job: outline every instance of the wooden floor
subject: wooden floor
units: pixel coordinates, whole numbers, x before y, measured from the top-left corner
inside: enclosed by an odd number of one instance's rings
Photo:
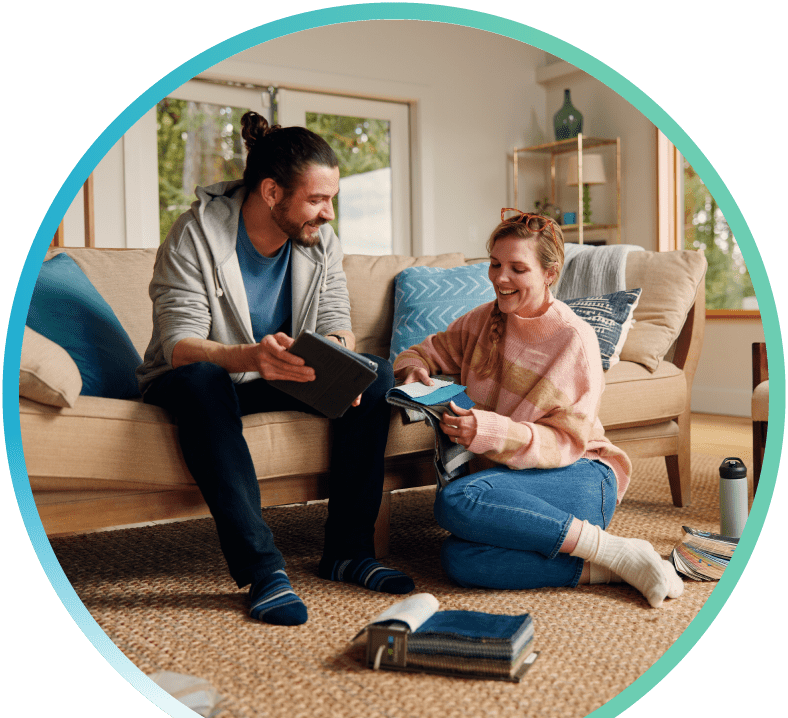
[[[692,414],[691,435],[692,452],[715,456],[719,456],[721,460],[728,457],[740,458],[744,463],[748,464],[752,463],[752,422],[749,418],[704,414]]]

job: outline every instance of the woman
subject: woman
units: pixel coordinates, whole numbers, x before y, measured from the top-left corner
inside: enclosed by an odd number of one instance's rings
[[[495,288],[497,300],[474,309],[438,333],[400,354],[393,365],[397,381],[431,383],[430,374],[458,374],[475,406],[468,411],[455,405],[442,417],[441,429],[456,442],[494,462],[494,467],[453,481],[437,494],[435,508],[436,521],[452,534],[442,546],[443,569],[460,585],[505,589],[520,589],[624,580],[639,589],[654,608],[682,593],[684,585],[669,562],[662,559],[647,541],[613,536],[605,530],[628,485],[631,464],[626,454],[607,440],[597,412],[605,383],[596,332],[567,306],[553,297],[549,288],[558,278],[564,262],[563,236],[559,227],[546,217],[502,209],[502,221],[488,239],[489,277]]]

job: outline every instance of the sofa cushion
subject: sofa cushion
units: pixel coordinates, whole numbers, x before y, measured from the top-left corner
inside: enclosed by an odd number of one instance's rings
[[[678,417],[686,408],[687,400],[687,384],[685,376],[681,369],[667,361],[662,361],[656,370],[652,372],[641,364],[622,360],[605,374],[605,389],[603,393],[599,413],[599,418],[606,430],[615,428],[660,422]]]
[[[137,400],[118,400],[81,396],[72,408],[57,409],[21,398],[20,405],[22,440],[28,474],[34,490],[98,490],[109,488],[126,490],[194,485],[177,442],[177,429],[166,410]],[[258,478],[262,481],[307,474],[328,473],[330,458],[330,422],[322,417],[300,412],[289,411],[251,414],[243,417],[243,432],[250,449]],[[392,457],[434,449],[434,433],[424,422],[409,424],[403,421],[399,409],[392,408],[393,419],[385,456]]]
[[[695,299],[700,282],[704,281],[706,261],[702,253],[686,250],[666,252],[632,252],[627,256],[626,275],[626,288],[642,287],[642,295],[634,314],[634,323],[621,352],[621,360],[639,363],[654,372],[678,336]]]
[[[567,300],[565,303],[572,308],[574,312],[594,328],[599,343],[603,369],[606,371],[619,362],[620,354],[631,327],[633,312],[637,306],[641,292],[640,288],[593,297],[587,297]]]
[[[102,297],[83,272],[67,254],[61,254],[43,263],[32,294],[26,324],[65,349],[77,365],[82,379],[81,394],[121,399],[139,395],[135,372],[136,368],[141,362],[141,358],[110,306]]]
[[[356,350],[388,358],[390,353],[391,330],[394,314],[394,287],[396,275],[409,266],[455,267],[464,264],[464,255],[460,253],[449,253],[440,255],[415,257],[395,255],[382,256],[348,255],[344,257],[344,269],[346,273],[351,310],[351,321],[356,340]]]
[[[41,403],[59,407],[73,407],[82,387],[82,379],[77,365],[68,353],[59,345],[26,326],[24,330],[20,367],[19,395]]]
[[[390,353],[390,361],[394,361],[397,355],[414,345],[418,344],[432,334],[444,330],[454,320],[480,305],[495,300],[495,290],[488,277],[489,262],[447,268],[424,266],[410,267],[401,271],[395,278],[395,300]]]

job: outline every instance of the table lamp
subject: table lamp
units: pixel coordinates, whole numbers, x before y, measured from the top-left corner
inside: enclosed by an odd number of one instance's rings
[[[590,224],[591,220],[590,198],[589,193],[589,186],[593,184],[602,184],[606,183],[603,159],[601,155],[591,154],[584,154],[582,158],[583,164],[582,171],[583,193],[583,224]],[[577,162],[570,160],[568,167],[567,185],[576,187],[578,184],[578,169]]]

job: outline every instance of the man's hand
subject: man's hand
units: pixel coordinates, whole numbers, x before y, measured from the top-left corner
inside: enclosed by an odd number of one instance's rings
[[[476,435],[478,428],[476,417],[471,410],[461,408],[452,401],[449,406],[454,415],[448,412],[444,412],[440,426],[441,430],[449,436],[453,442],[469,447]]]
[[[429,372],[424,367],[409,366],[404,369],[400,375],[403,379],[402,383],[405,384],[413,383],[419,381],[428,386],[433,386],[434,382],[430,377]]]
[[[267,380],[283,380],[301,382],[306,382],[314,380],[316,375],[313,368],[306,366],[304,359],[288,352],[295,340],[284,333],[280,332],[272,335],[267,335],[257,344],[251,347],[253,360],[260,375]]]

